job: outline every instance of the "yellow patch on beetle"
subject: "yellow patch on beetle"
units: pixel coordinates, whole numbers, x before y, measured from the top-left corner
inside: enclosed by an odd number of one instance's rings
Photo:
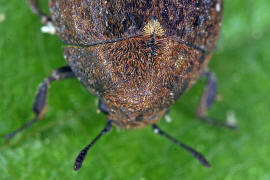
[[[151,21],[147,23],[143,29],[145,35],[150,35],[155,34],[160,36],[161,35],[164,33],[163,29],[160,23],[158,22],[160,21],[155,20],[151,20]]]
[[[175,64],[176,68],[177,68],[181,67],[184,63],[185,60],[183,56],[181,55],[180,54],[176,60]]]

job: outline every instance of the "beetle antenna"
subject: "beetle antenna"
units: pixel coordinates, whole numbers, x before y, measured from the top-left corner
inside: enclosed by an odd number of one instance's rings
[[[190,153],[206,167],[210,167],[210,163],[208,162],[204,156],[195,150],[179,141],[172,137],[168,134],[160,129],[156,124],[153,124],[152,127],[154,132],[160,135],[165,137],[174,143],[188,151]]]
[[[95,137],[93,141],[89,144],[82,150],[81,151],[77,157],[75,161],[74,168],[75,172],[76,171],[80,169],[85,158],[89,149],[98,141],[101,136],[107,133],[111,130],[112,126],[112,121],[110,120],[108,120],[107,123],[102,131]]]

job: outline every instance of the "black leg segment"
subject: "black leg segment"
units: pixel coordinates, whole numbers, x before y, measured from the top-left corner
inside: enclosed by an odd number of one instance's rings
[[[204,156],[195,150],[179,141],[172,137],[168,134],[160,129],[156,124],[153,124],[152,127],[155,133],[156,133],[167,138],[169,140],[181,147],[188,151],[190,153],[202,164],[206,167],[210,167],[210,164],[209,163]]]
[[[98,107],[101,112],[106,115],[110,114],[109,113],[108,109],[106,105],[107,104],[105,104],[103,99],[99,99]]]
[[[43,117],[45,113],[45,109],[47,102],[48,90],[51,82],[56,81],[62,80],[75,77],[69,66],[63,66],[65,67],[60,67],[60,68],[53,71],[50,76],[43,81],[39,87],[38,91],[36,95],[34,104],[33,105],[33,111],[35,114],[35,118],[31,121],[27,123],[20,128],[12,132],[6,136],[6,140],[8,140],[18,133],[29,127],[39,120]]]
[[[225,127],[233,129],[237,129],[237,126],[234,124],[230,124],[225,122],[221,122],[210,118],[206,116],[207,110],[211,107],[215,100],[217,92],[217,84],[215,75],[209,71],[204,71],[202,75],[202,77],[206,77],[207,81],[207,84],[204,90],[203,94],[201,98],[200,103],[197,110],[197,116],[205,122],[210,124],[212,125]]]
[[[101,136],[107,133],[111,130],[112,126],[112,121],[108,120],[103,130],[95,137],[93,141],[89,142],[91,143],[89,144],[80,152],[75,161],[74,166],[74,170],[76,171],[80,169],[89,149],[99,140]]]

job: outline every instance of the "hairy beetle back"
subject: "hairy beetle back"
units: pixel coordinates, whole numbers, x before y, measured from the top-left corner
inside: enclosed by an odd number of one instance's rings
[[[142,127],[147,124],[152,124],[161,118],[169,108],[176,100],[197,78],[205,67],[211,55],[211,51],[214,47],[218,36],[222,14],[222,0],[215,0],[167,1],[163,0],[143,1],[136,0],[130,1],[119,0],[113,1],[87,1],[79,0],[75,1],[51,0],[50,5],[53,22],[62,41],[70,45],[64,48],[64,52],[69,65],[75,74],[89,91],[103,99],[109,110],[108,118],[115,121],[117,125],[127,128]]]

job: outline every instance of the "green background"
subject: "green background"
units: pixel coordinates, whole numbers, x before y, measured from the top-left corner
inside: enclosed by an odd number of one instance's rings
[[[221,120],[226,120],[230,116],[234,116],[240,128],[237,132],[226,129],[213,127],[199,121],[194,114],[206,80],[201,80],[174,105],[169,115],[173,118],[171,124],[161,120],[159,125],[170,134],[203,153],[212,164],[212,168],[207,169],[202,166],[189,154],[163,138],[153,134],[150,126],[140,130],[133,130],[129,131],[113,129],[111,133],[102,138],[89,153],[80,171],[74,172],[72,168],[74,160],[79,152],[103,127],[105,123],[105,116],[97,113],[97,99],[90,95],[76,79],[53,83],[50,90],[48,112],[42,121],[15,138],[7,145],[4,141],[4,135],[33,118],[31,108],[37,86],[54,69],[65,64],[61,48],[62,44],[57,36],[42,34],[38,17],[31,13],[24,0],[0,0],[0,14],[5,16],[0,25],[0,179],[45,179],[131,179],[137,180],[160,179],[233,179],[237,180],[242,179],[270,179],[270,83],[269,79],[270,73],[270,0],[226,0],[223,27],[217,49],[210,64],[211,70],[216,73],[219,84],[219,99],[208,114]]]

